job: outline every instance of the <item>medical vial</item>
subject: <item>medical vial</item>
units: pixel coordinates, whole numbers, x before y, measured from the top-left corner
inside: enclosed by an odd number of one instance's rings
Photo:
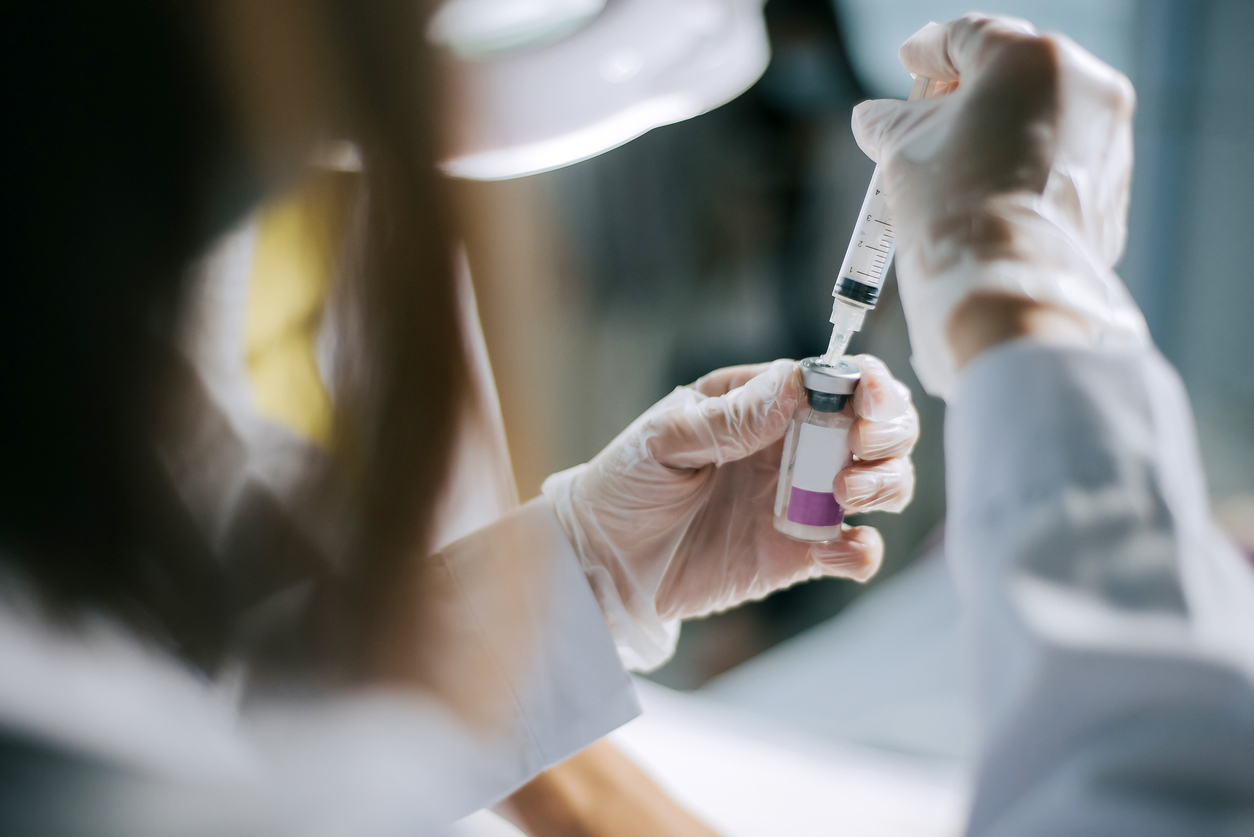
[[[851,460],[847,437],[853,421],[852,411],[845,407],[862,375],[856,366],[843,360],[833,366],[827,366],[817,358],[807,358],[800,363],[806,394],[797,406],[785,439],[774,509],[774,525],[777,530],[794,539],[807,542],[826,542],[840,537],[844,513],[833,494],[834,478]]]

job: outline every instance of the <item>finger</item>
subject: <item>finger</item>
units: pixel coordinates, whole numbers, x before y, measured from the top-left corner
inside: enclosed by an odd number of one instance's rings
[[[893,151],[902,138],[913,134],[919,128],[920,124],[932,119],[938,110],[948,104],[944,98],[929,98],[928,100],[911,102],[891,99],[864,101],[853,109],[851,125],[855,140],[867,156],[878,163],[883,162]]]
[[[659,463],[671,468],[696,468],[739,460],[775,442],[785,433],[803,389],[797,364],[792,361],[781,360],[771,364],[765,371],[724,395],[705,399],[659,415],[654,421],[654,431],[647,443],[650,452]]]
[[[914,467],[909,458],[898,457],[874,462],[856,462],[836,475],[833,485],[834,496],[849,514],[876,511],[899,512],[912,500],[915,483]]]
[[[851,127],[858,146],[869,158],[878,163],[883,160],[891,149],[891,141],[901,134],[918,116],[918,110],[913,103],[889,99],[864,101],[853,109]]]
[[[831,542],[811,545],[810,558],[825,576],[848,578],[864,582],[874,576],[882,564],[884,552],[884,545],[880,532],[868,526],[845,527],[840,538]]]
[[[873,421],[887,421],[903,415],[912,410],[910,390],[905,385],[893,377],[885,364],[876,356],[862,354],[849,359],[862,370],[862,376],[854,393],[853,408],[855,415]]]
[[[908,455],[913,449],[919,438],[919,422],[917,413],[911,405],[906,413],[888,421],[872,421],[860,418],[856,419],[848,437],[850,451],[861,460],[872,461]]]
[[[760,364],[740,365],[718,369],[703,376],[689,386],[706,396],[713,397],[724,395],[731,390],[743,385],[756,376],[770,368],[771,363],[758,363]]]
[[[1035,37],[1037,33],[1030,23],[1022,19],[1005,16],[992,16],[974,13],[943,24],[929,23],[907,39],[899,49],[899,60],[908,71],[939,81],[950,82],[976,71],[987,56],[999,46],[1013,40],[1020,41],[1025,37]]]

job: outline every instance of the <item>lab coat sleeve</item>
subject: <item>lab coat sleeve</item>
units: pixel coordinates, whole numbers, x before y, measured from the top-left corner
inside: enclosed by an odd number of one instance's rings
[[[983,738],[969,835],[1180,835],[1244,833],[1254,819],[1254,578],[1244,559],[1210,519],[1191,415],[1183,385],[1166,361],[1153,351],[1063,350],[1021,340],[983,354],[964,373],[947,419],[948,555],[964,604]]]
[[[469,677],[480,678],[483,694],[499,695],[505,703],[504,745],[494,748],[497,755],[480,770],[481,784],[464,814],[497,801],[545,769],[569,757],[638,715],[640,710],[630,678],[622,666],[610,632],[577,559],[546,501],[537,497],[494,523],[452,543],[439,552],[443,579],[452,593],[440,597],[451,610],[442,623],[460,627],[457,655]]]
[[[502,798],[542,770],[574,753],[639,714],[637,700],[588,583],[546,503],[538,500],[442,548],[424,584],[423,606],[437,609],[415,648],[430,655],[423,672],[444,687],[437,690],[396,690],[387,686],[325,689],[321,678],[274,680],[241,696],[243,670],[230,671],[213,680],[101,614],[84,613],[71,628],[50,618],[31,588],[0,566],[0,835],[84,834],[134,837],[200,835],[426,835]]]

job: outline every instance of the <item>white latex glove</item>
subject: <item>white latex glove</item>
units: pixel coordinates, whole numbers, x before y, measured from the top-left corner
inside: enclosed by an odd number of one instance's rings
[[[1143,316],[1112,269],[1124,250],[1131,173],[1134,91],[1128,79],[1061,35],[1038,36],[1029,22],[1011,18],[970,15],[943,25],[928,24],[903,44],[898,55],[908,71],[938,80],[948,96],[912,103],[890,100],[864,102],[854,110],[853,130],[861,148],[883,166],[897,235],[897,272],[917,373],[928,392],[947,398],[953,391],[958,368],[946,334],[955,308],[975,292],[1021,295],[1065,310],[1080,320],[1090,345],[1145,346],[1150,342]]]
[[[663,663],[673,650],[680,620],[722,610],[810,578],[836,576],[865,580],[874,574],[882,561],[883,541],[872,527],[845,527],[839,540],[813,545],[792,540],[773,529],[773,506],[784,435],[803,390],[796,362],[778,360],[774,364],[725,368],[676,390],[649,409],[589,463],[549,477],[542,489],[584,567],[628,666],[644,670]],[[902,509],[913,495],[914,475],[909,455],[918,437],[918,420],[905,386],[893,379],[881,361],[866,355],[850,358],[863,369],[863,378],[846,408],[857,417],[849,433],[851,450],[858,459],[834,479],[835,496],[849,512]]]

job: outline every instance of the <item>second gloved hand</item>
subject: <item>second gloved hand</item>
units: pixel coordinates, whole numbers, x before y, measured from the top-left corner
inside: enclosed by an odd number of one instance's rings
[[[874,574],[882,560],[883,544],[878,532],[870,527],[846,527],[840,539],[822,545],[796,542],[773,529],[773,504],[785,431],[803,391],[796,362],[778,361],[769,365],[734,367],[713,372],[691,386],[678,388],[643,414],[591,462],[549,477],[542,489],[582,563],[628,665],[639,670],[658,666],[672,652],[680,619],[712,613],[824,574],[865,580]],[[856,416],[849,439],[856,461],[835,478],[835,496],[849,512],[902,509],[913,495],[914,476],[909,457],[918,435],[918,420],[906,388],[873,356],[850,358],[863,369],[863,377],[848,407]]]
[[[936,80],[949,95],[921,102],[875,101],[862,103],[854,112],[853,129],[860,146],[883,166],[897,235],[897,275],[918,377],[930,393],[946,398],[952,393],[960,363],[951,331],[955,311],[973,297],[1032,300],[1071,316],[1092,346],[1145,346],[1150,342],[1144,319],[1112,268],[1124,249],[1132,160],[1133,91],[1128,79],[1061,35],[1038,35],[1027,21],[973,14],[943,25],[928,24],[901,46],[900,57],[907,70]]]

